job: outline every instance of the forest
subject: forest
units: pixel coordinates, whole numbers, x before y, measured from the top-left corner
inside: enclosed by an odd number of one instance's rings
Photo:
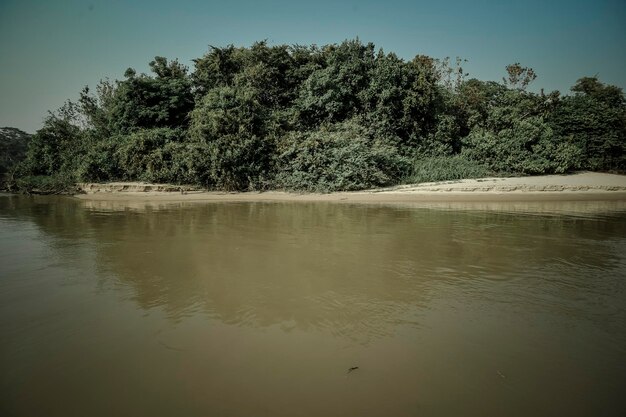
[[[193,71],[176,61],[157,56],[149,65],[152,74],[138,73],[130,67],[119,81],[101,80],[94,90],[84,87],[76,101],[68,101],[59,109],[49,113],[41,129],[30,138],[22,160],[5,168],[5,187],[16,192],[68,192],[76,182],[137,181],[195,185],[211,190],[247,191],[276,189],[303,192],[326,192],[364,189],[398,184],[500,175],[539,175],[587,170],[611,172],[626,172],[626,101],[621,87],[604,84],[596,76],[580,78],[567,94],[528,91],[537,76],[533,69],[514,63],[504,68],[502,81],[469,80],[461,59],[435,59],[420,54],[408,61],[356,39],[326,46],[270,45],[264,41],[245,47],[210,47],[205,55],[193,61]]]

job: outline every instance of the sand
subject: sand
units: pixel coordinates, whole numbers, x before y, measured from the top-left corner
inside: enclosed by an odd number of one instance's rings
[[[79,184],[85,192],[75,198],[92,201],[141,202],[221,202],[303,201],[307,202],[318,201],[352,203],[410,203],[433,202],[476,202],[581,201],[626,201],[626,175],[620,175],[586,172],[570,175],[558,175],[527,177],[471,179],[433,183],[427,183],[353,192],[343,192],[323,194],[308,193],[304,194],[275,191],[263,192],[211,192],[196,190],[192,187],[182,187],[165,184],[131,183]]]

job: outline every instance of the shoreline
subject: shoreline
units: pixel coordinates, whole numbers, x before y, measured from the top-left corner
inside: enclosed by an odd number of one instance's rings
[[[314,193],[295,193],[279,191],[251,192],[226,192],[195,190],[189,187],[160,184],[135,183],[79,184],[86,193],[73,196],[82,200],[98,201],[133,202],[322,202],[349,203],[403,203],[456,202],[512,202],[557,201],[626,201],[626,175],[591,173],[580,173],[569,175],[557,175],[530,177],[493,178],[473,179],[406,185],[370,190],[322,194]]]

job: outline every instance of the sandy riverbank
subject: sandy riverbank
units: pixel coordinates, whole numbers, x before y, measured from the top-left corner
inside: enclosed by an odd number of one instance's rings
[[[461,202],[484,201],[582,201],[605,200],[626,200],[626,176],[600,173],[581,173],[572,175],[559,175],[528,177],[473,179],[399,186],[381,189],[323,194],[301,194],[275,191],[230,193],[226,192],[209,192],[162,184],[131,183],[81,184],[82,189],[87,193],[78,195],[78,199],[97,201],[159,201],[163,202],[206,201],[242,202],[247,201],[316,201],[366,203]]]

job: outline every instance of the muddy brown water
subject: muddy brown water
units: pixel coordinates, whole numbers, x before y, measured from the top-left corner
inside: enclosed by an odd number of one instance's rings
[[[256,203],[138,204],[78,201],[71,198],[0,196],[0,416],[353,416],[624,416],[626,407],[626,202],[601,202],[424,206],[345,205],[332,203]]]

